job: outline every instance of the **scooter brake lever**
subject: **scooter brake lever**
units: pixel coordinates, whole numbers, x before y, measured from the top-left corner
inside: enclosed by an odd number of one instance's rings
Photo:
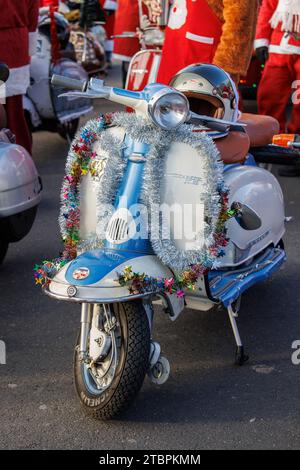
[[[191,124],[202,125],[211,129],[219,131],[226,131],[228,130],[241,132],[245,133],[245,127],[248,125],[243,123],[237,122],[232,122],[203,115],[198,114],[193,112],[191,112],[187,122]]]
[[[112,88],[104,85],[104,81],[99,79],[93,78],[89,81],[87,91],[83,92],[84,91],[75,91],[69,92],[59,95],[59,97],[63,97],[86,98],[92,99],[109,98]]]
[[[82,98],[91,99],[95,99],[106,98],[110,95],[106,93],[93,93],[89,91],[85,92],[79,92],[73,91],[75,92],[67,92],[59,95],[59,98],[64,97]]]

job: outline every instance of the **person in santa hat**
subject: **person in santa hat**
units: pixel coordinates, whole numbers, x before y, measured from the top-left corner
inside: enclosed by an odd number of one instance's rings
[[[10,76],[6,84],[6,99],[5,108],[7,116],[7,125],[16,137],[16,141],[30,152],[32,144],[31,137],[25,118],[23,107],[23,96],[26,92],[30,82],[30,56],[34,55],[36,51],[36,47],[39,0],[1,0],[0,31],[0,61],[6,63],[10,69]]]
[[[258,92],[258,105],[259,113],[261,114],[274,116],[279,122],[281,132],[299,133],[300,129],[300,104],[294,104],[290,121],[287,125],[286,118],[286,109],[292,90],[292,85],[295,80],[300,80],[300,0],[263,0],[258,20],[255,43],[255,47],[258,58],[266,64]]]
[[[138,0],[118,0],[118,6],[116,14],[114,29],[114,35],[119,35],[125,32],[131,32],[135,33],[140,24]],[[123,86],[125,86],[128,65],[131,59],[140,49],[139,38],[114,38],[113,57],[114,59],[122,61]]]
[[[190,64],[198,62],[211,63],[220,67],[229,73],[237,84],[241,75],[246,75],[251,57],[255,32],[258,4],[257,0],[174,0],[172,5],[162,54],[162,58],[157,81],[167,84],[171,78],[177,71]]]
[[[104,26],[106,33],[107,38],[105,42],[105,49],[107,62],[110,67],[111,61],[114,44],[114,41],[112,37],[114,33],[115,22],[117,6],[118,3],[117,0],[99,0],[100,4],[104,11],[105,15],[105,24]]]

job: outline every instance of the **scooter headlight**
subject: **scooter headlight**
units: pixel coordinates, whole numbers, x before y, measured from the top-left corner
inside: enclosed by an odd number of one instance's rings
[[[167,130],[175,129],[187,120],[189,113],[189,104],[187,98],[182,94],[178,92],[164,89],[164,90],[158,92],[153,95],[149,102],[148,111],[151,118],[156,125]]]

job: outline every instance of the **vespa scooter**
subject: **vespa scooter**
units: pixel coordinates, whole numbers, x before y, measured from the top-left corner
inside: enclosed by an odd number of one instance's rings
[[[127,68],[124,61],[122,66],[123,80],[123,84],[126,89],[136,91],[140,91],[144,89],[147,84],[156,82],[157,77],[161,60],[162,49],[164,41],[164,29],[168,21],[170,0],[159,0],[161,14],[153,19],[151,13],[151,6],[146,4],[142,0],[138,0],[139,8],[139,29],[136,31],[125,31],[121,34],[112,36],[115,38],[127,39],[134,38],[138,38],[140,43],[141,50],[136,53],[132,58]]]
[[[59,74],[70,78],[82,80],[88,80],[88,76],[84,69],[75,60],[75,53],[73,50],[74,60],[66,57],[62,57],[54,64],[52,60],[52,51],[50,29],[50,17],[48,8],[42,8],[40,12],[37,45],[37,50],[31,61],[30,70],[31,83],[23,102],[26,117],[30,130],[34,132],[41,130],[56,132],[64,138],[71,142],[77,132],[80,118],[91,112],[93,107],[90,101],[86,99],[68,100],[69,99],[58,100],[58,95],[62,90],[56,90],[51,87],[50,82],[52,74]],[[70,34],[68,30],[67,21],[60,13],[55,12],[55,18],[57,30],[67,30],[63,36],[61,47],[68,56],[68,40]]]
[[[42,185],[32,158],[24,148],[14,143],[14,139],[11,133],[6,129],[0,129],[0,265],[3,261],[10,243],[17,242],[24,238],[29,232],[34,222],[38,206],[41,199]],[[5,83],[9,76],[9,70],[6,65],[0,63],[0,82]],[[5,115],[4,109],[0,103],[2,114]]]
[[[236,321],[243,292],[277,271],[286,258],[282,239],[285,230],[285,218],[282,192],[276,178],[269,172],[256,166],[255,161],[249,157],[244,164],[224,165],[220,162],[212,139],[200,132],[195,142],[191,124],[205,126],[222,134],[232,128],[244,132],[244,125],[224,121],[191,113],[186,97],[176,90],[159,84],[148,85],[141,93],[105,86],[99,79],[91,79],[89,84],[74,81],[70,83],[63,77],[53,76],[52,83],[58,86],[77,88],[70,96],[102,98],[133,108],[136,114],[127,113],[117,116],[104,131],[101,118],[82,130],[82,141],[74,142],[67,165],[68,170],[82,165],[83,170],[80,182],[76,181],[72,192],[69,185],[74,184],[74,170],[66,176],[62,199],[70,197],[70,209],[64,205],[61,214],[62,233],[66,240],[66,230],[71,237],[67,242],[76,259],[52,263],[45,262],[43,268],[37,271],[37,281],[44,277],[44,292],[53,298],[81,304],[81,326],[75,351],[74,362],[75,383],[79,399],[86,413],[98,419],[108,419],[116,415],[132,401],[142,385],[146,372],[153,383],[162,384],[167,380],[170,370],[169,362],[161,353],[161,347],[151,336],[154,314],[153,305],[160,302],[172,321],[186,308],[207,310],[220,303],[227,309],[236,344],[235,363],[241,365],[247,360]],[[196,225],[196,234],[203,233],[204,237],[177,236],[171,227],[171,240],[163,240],[159,217],[148,226],[141,214],[145,206],[149,211],[161,202],[166,207],[197,205],[201,199],[204,203],[199,218],[190,214]],[[222,256],[211,263],[212,249],[207,257],[206,251],[211,236],[216,239],[209,229],[215,217],[220,224],[220,211],[225,215],[223,204],[228,205],[231,216],[226,222],[228,243],[224,245]],[[74,227],[71,221],[80,217],[80,235],[82,243],[74,254]],[[224,182],[229,189],[228,201],[223,203],[217,194]],[[88,143],[91,138],[94,143],[91,153],[91,165],[87,166]],[[101,135],[96,143],[97,128]],[[220,230],[217,236],[222,246]],[[202,165],[207,161],[206,171]]]

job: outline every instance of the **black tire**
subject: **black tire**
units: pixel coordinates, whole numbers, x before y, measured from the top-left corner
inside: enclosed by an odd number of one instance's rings
[[[0,238],[0,265],[2,264],[6,255],[8,249],[8,245],[9,245],[7,241]]]
[[[119,304],[114,304],[113,309],[121,330],[121,343],[118,363],[115,375],[109,387],[99,395],[93,394],[88,390],[85,382],[83,370],[84,365],[80,361],[77,347],[75,348],[74,361],[74,374],[76,391],[86,414],[98,420],[105,420],[113,418],[129,406],[141,389],[149,364],[150,338],[150,332],[148,319],[144,309],[140,300],[127,303]]]
[[[0,225],[1,231],[4,235],[5,240],[10,243],[13,242],[17,242],[24,238],[28,234],[31,229],[35,219],[37,211],[37,206],[36,206],[27,210],[0,220]]]
[[[58,132],[61,137],[70,142],[74,139],[79,127],[80,118],[77,118],[63,125],[58,128]]]

